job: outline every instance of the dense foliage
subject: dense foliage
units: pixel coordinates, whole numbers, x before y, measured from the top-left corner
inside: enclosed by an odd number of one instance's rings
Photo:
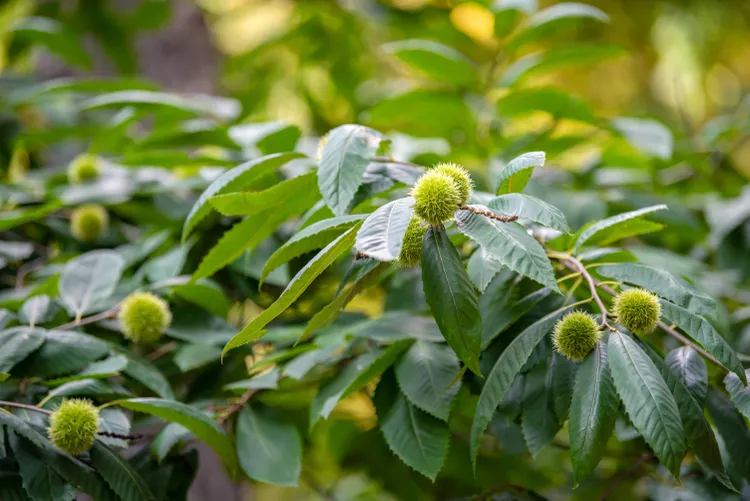
[[[354,124],[337,125],[324,136],[303,137],[301,129],[278,121],[252,121],[240,101],[230,98],[169,93],[130,79],[58,79],[40,82],[4,77],[2,147],[6,163],[0,205],[0,500],[70,500],[79,492],[97,500],[185,499],[200,459],[190,444],[201,440],[220,458],[229,477],[288,487],[326,499],[739,499],[750,483],[750,393],[745,366],[750,349],[749,234],[750,201],[730,160],[696,152],[697,140],[719,150],[726,138],[746,137],[750,123],[732,114],[683,139],[656,118],[602,116],[583,99],[543,80],[550,72],[618,57],[622,48],[582,42],[553,43],[580,23],[607,23],[607,14],[589,5],[563,3],[536,12],[524,2],[497,2],[482,9],[492,17],[494,47],[467,55],[449,44],[421,38],[389,42],[382,52],[412,80],[408,90],[379,98]],[[66,49],[43,18],[27,18],[19,29],[35,43]],[[530,131],[516,127],[534,113],[543,126]]]

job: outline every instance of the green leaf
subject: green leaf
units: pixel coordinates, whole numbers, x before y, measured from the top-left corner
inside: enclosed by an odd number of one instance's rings
[[[252,480],[285,486],[297,486],[301,472],[302,452],[302,442],[299,432],[295,426],[280,419],[270,409],[256,405],[248,405],[242,410],[237,419],[236,430],[236,452],[243,470]]]
[[[299,127],[278,121],[266,122],[235,125],[229,128],[229,135],[233,141],[246,149],[256,147],[264,154],[295,150],[295,146],[301,135]]]
[[[447,453],[450,439],[450,431],[447,424],[421,410],[410,403],[403,394],[398,394],[393,404],[386,410],[378,409],[380,428],[389,447],[402,461],[421,474],[434,481],[441,469]],[[378,392],[382,391],[378,385]]]
[[[27,209],[19,209],[0,212],[0,231],[6,231],[16,227],[22,224],[39,220],[48,214],[59,209],[63,205],[58,201],[54,201],[43,205],[34,207]]]
[[[727,472],[735,488],[741,489],[743,484],[742,478],[747,478],[750,470],[750,432],[744,419],[726,396],[713,387],[709,387],[707,398],[707,408],[725,447],[722,453]]]
[[[461,370],[459,361],[452,349],[441,344],[418,340],[411,347],[398,363],[395,370],[396,377],[400,388],[411,404],[443,421],[447,421],[449,416],[453,401],[461,386],[461,382],[458,377]]]
[[[219,361],[221,357],[221,350],[219,347],[207,345],[189,344],[181,347],[174,353],[173,361],[178,368],[183,372],[187,372]]]
[[[587,228],[581,233],[576,242],[574,248],[575,253],[586,243],[590,240],[594,240],[591,245],[598,243],[603,245],[613,241],[608,238],[612,235],[617,235],[617,239],[635,235],[631,232],[627,232],[627,228],[632,220],[653,212],[667,209],[666,205],[660,204],[616,215],[597,222]],[[625,232],[621,231],[625,228]]]
[[[279,153],[258,158],[240,165],[226,172],[213,181],[199,197],[191,209],[184,222],[182,237],[183,244],[197,224],[209,214],[210,208],[208,201],[214,196],[233,191],[239,190],[248,186],[290,161],[305,157],[299,153]]]
[[[554,409],[553,386],[553,372],[547,363],[542,363],[537,365],[525,374],[523,399],[521,415],[523,435],[531,455],[535,455],[550,443],[559,430],[561,426]]]
[[[281,207],[289,203],[300,191],[316,190],[317,175],[315,171],[288,180],[282,181],[265,190],[256,192],[239,192],[213,196],[209,201],[214,208],[223,215],[234,216],[243,216],[265,212],[273,208]]]
[[[522,30],[508,42],[507,50],[514,50],[526,44],[538,41],[542,38],[558,32],[568,27],[587,19],[608,23],[609,17],[602,10],[590,5],[573,2],[563,2],[549,7],[531,16],[526,27]]]
[[[669,352],[666,358],[666,362],[672,372],[677,375],[695,400],[702,409],[705,404],[708,385],[708,370],[705,362],[698,352],[690,346],[683,346]]]
[[[620,263],[618,264],[601,266],[596,269],[597,273],[605,277],[640,286],[653,292],[675,304],[699,315],[714,316],[716,311],[716,301],[700,291],[685,281],[664,270],[658,269],[639,263]]]
[[[414,201],[413,197],[406,197],[388,203],[380,207],[367,217],[357,234],[355,247],[358,252],[381,261],[391,261],[398,260],[400,253],[403,239],[412,216]]]
[[[175,278],[179,275],[183,268],[189,251],[189,245],[176,246],[164,254],[151,260],[144,265],[144,271],[149,281],[155,283]]]
[[[0,498],[4,501],[31,501],[23,487],[20,475],[14,473],[9,471],[0,471]]]
[[[128,363],[124,371],[126,375],[136,380],[161,397],[174,400],[175,396],[169,383],[165,377],[148,361],[136,355],[129,350],[118,346],[114,349],[128,359]]]
[[[618,407],[617,394],[611,378],[607,357],[607,346],[602,342],[598,342],[594,349],[584,360],[578,370],[571,403],[569,428],[571,459],[574,477],[574,482],[576,486],[592,473],[599,462],[606,448],[606,444],[614,429]]]
[[[554,351],[550,365],[549,376],[552,392],[553,408],[559,422],[561,424],[568,420],[577,370],[578,364]]]
[[[750,420],[750,388],[742,382],[736,374],[730,372],[724,379],[725,386],[730,396],[732,401],[738,410],[746,417]],[[746,375],[750,375],[750,370],[746,370]]]
[[[246,218],[224,234],[220,240],[203,259],[193,275],[193,281],[210,276],[239,257],[244,251],[254,249],[275,232],[282,223],[293,216],[302,213],[311,207],[321,196],[315,189],[296,191],[294,199],[282,207],[269,209],[262,213]]]
[[[43,17],[25,17],[13,25],[10,31],[15,34],[14,38],[34,44],[38,43],[42,44],[50,51],[63,58],[68,64],[85,68],[91,68],[91,59],[80,43],[81,39],[77,34],[66,29],[66,25],[54,19]]]
[[[490,422],[498,406],[510,389],[511,384],[534,350],[544,337],[552,332],[554,325],[568,307],[557,310],[536,321],[517,336],[500,355],[487,377],[479,398],[471,430],[470,448],[473,467],[476,469],[476,460],[482,435]]]
[[[723,484],[733,490],[732,484],[725,471],[719,447],[711,427],[704,417],[703,408],[693,397],[681,379],[657,353],[644,343],[640,343],[643,349],[660,372],[667,386],[673,395],[680,414],[687,442],[702,465],[712,473]]]
[[[465,270],[460,257],[455,247],[450,241],[444,229],[431,227],[427,231],[423,239],[422,260],[422,279],[426,300],[445,339],[458,356],[471,371],[480,376],[479,359],[482,328],[477,294]]]
[[[236,459],[232,445],[230,441],[222,429],[212,421],[208,415],[192,406],[171,400],[152,398],[137,398],[115,402],[117,405],[139,412],[146,413],[181,425],[190,430],[196,437],[204,442],[213,449],[231,471],[236,470]]]
[[[547,50],[541,53],[534,53],[523,56],[510,65],[500,77],[497,84],[502,87],[509,87],[520,84],[531,77],[568,67],[591,67],[602,61],[614,58],[628,53],[619,45],[600,43],[583,43],[569,44]]]
[[[511,271],[506,268],[497,260],[488,254],[485,249],[479,247],[473,252],[468,261],[467,266],[467,272],[472,282],[481,293],[485,292],[488,287],[499,272],[503,271],[516,275]]]
[[[100,415],[99,432],[112,433],[120,435],[129,435],[131,428],[130,421],[125,412],[120,409],[109,407],[100,410]],[[99,434],[96,439],[111,447],[126,448],[129,444],[128,440],[121,438],[107,436]]]
[[[186,428],[181,425],[174,423],[170,423],[160,431],[151,444],[151,450],[159,462],[162,462],[176,445],[181,442],[186,442],[195,438],[193,434]]]
[[[476,81],[476,72],[469,59],[453,48],[434,41],[417,39],[412,39],[388,43],[382,47],[388,53],[394,55],[413,68],[427,75],[432,79],[441,81],[456,85],[468,85]]]
[[[233,120],[238,116],[241,110],[240,104],[233,99],[202,95],[192,95],[188,98],[176,94],[143,90],[126,90],[98,95],[85,101],[81,105],[82,110],[93,110],[103,108],[122,108],[130,106],[141,109],[175,111],[181,112],[187,117],[198,115],[206,115],[226,120]]]
[[[66,263],[59,280],[59,293],[62,301],[70,313],[79,318],[93,305],[110,297],[119,281],[124,267],[124,260],[117,252],[110,250],[96,250],[82,255]]]
[[[319,275],[352,246],[357,232],[358,224],[329,244],[323,249],[297,273],[286,288],[275,302],[254,319],[229,341],[224,348],[222,354],[225,354],[232,349],[260,338],[263,334],[263,328],[279,315],[295,301]]]
[[[90,378],[84,378],[70,381],[62,384],[49,392],[48,397],[75,396],[81,396],[94,397],[100,400],[111,398],[120,398],[132,396],[130,392],[124,388],[109,381]]]
[[[661,300],[662,316],[673,322],[695,340],[707,351],[714,356],[731,371],[737,374],[743,383],[747,383],[744,368],[735,351],[724,338],[719,335],[709,321],[704,318],[670,302]]]
[[[628,142],[643,152],[651,156],[666,160],[670,159],[672,155],[674,143],[674,139],[671,131],[662,123],[656,120],[627,117],[620,117],[612,120],[612,126],[623,135]]]
[[[280,247],[269,257],[264,266],[260,280],[261,286],[270,272],[293,259],[310,251],[324,247],[345,230],[353,226],[367,217],[366,215],[355,214],[331,218],[316,222],[304,228],[289,239],[285,244]]]
[[[36,449],[27,441],[19,436],[11,440],[13,451],[16,457],[19,467],[23,485],[27,493],[36,501],[72,501],[75,495],[75,491],[43,458],[39,456]]]
[[[365,171],[373,156],[377,151],[384,136],[377,131],[364,126],[348,124],[337,127],[330,131],[321,155],[320,165],[318,171],[318,184],[327,206],[338,216],[345,215],[362,181]]]
[[[479,297],[479,307],[482,320],[482,326],[483,330],[482,339],[482,348],[486,347],[499,333],[501,329],[498,325],[498,316],[502,314],[506,309],[512,295],[515,288],[518,283],[516,274],[506,268],[497,273],[489,284]],[[469,273],[471,277],[471,260],[469,266]],[[476,252],[484,251],[480,247]]]
[[[174,293],[179,297],[199,306],[213,315],[222,318],[226,318],[230,305],[229,300],[216,282],[208,279],[201,279],[195,282],[189,282],[178,285],[173,289]]]
[[[18,363],[24,360],[44,343],[45,337],[44,338],[45,331],[42,329],[24,326],[19,326],[0,332],[0,346],[2,346],[2,350],[0,350],[0,372],[9,372]]]
[[[47,321],[50,317],[49,312],[51,304],[50,297],[43,294],[41,295],[33,296],[26,301],[19,312],[19,319],[33,328],[37,324]]]
[[[564,215],[559,209],[541,200],[531,196],[519,193],[511,193],[494,198],[487,203],[487,207],[494,211],[507,216],[517,216],[557,230],[563,233],[569,233],[569,228]]]
[[[607,353],[615,386],[633,425],[647,442],[661,462],[675,477],[679,479],[679,468],[686,451],[684,432],[678,406],[658,370],[640,347],[630,337],[615,331],[609,337]]]
[[[493,220],[468,210],[458,210],[455,217],[458,229],[481,246],[494,258],[512,270],[541,284],[548,287],[554,291],[559,292],[553,268],[543,248],[539,242],[527,233],[524,227],[514,222],[506,223]],[[472,207],[484,210],[483,206],[471,206]]]
[[[482,299],[480,296],[480,310],[482,314],[483,330],[482,345],[485,349],[494,339],[545,299],[553,292],[547,287],[535,291],[519,300],[511,305],[506,302],[505,304],[489,304],[482,310]]]
[[[48,440],[46,436],[37,431],[29,422],[9,412],[2,410],[0,413],[0,425],[4,425],[4,427],[15,432],[19,435],[29,440],[38,447],[48,450],[55,450],[54,445]]]
[[[102,357],[109,352],[109,345],[97,338],[86,334],[72,331],[57,331],[53,330],[44,332],[45,343],[28,358],[24,366],[27,372],[38,377],[47,377],[73,373],[86,367],[89,363]]]
[[[597,118],[590,106],[579,98],[563,90],[551,87],[533,87],[535,88],[514,89],[496,102],[497,113],[505,117],[513,118],[527,115],[540,111],[548,113],[555,119],[564,119],[575,120],[587,123],[597,123]]]
[[[398,357],[414,342],[408,339],[394,343],[386,348],[380,348],[369,351],[359,356],[348,364],[345,368],[323,386],[315,397],[310,408],[310,427],[314,426],[320,418],[327,419],[340,400],[362,388],[394,364]]]
[[[371,126],[384,130],[391,130],[408,131],[411,136],[428,138],[443,137],[450,137],[454,134],[462,134],[468,142],[472,140],[476,125],[473,112],[465,101],[458,93],[445,91],[418,89],[381,100],[369,110],[370,118],[369,122]]]
[[[114,451],[100,443],[95,443],[90,452],[92,464],[102,476],[106,482],[122,501],[152,501],[156,499],[141,476],[127,461]]]
[[[543,167],[545,163],[546,157],[544,152],[529,152],[521,155],[515,158],[508,163],[501,172],[497,180],[499,184],[497,191],[497,195],[522,192],[529,181],[535,167]]]

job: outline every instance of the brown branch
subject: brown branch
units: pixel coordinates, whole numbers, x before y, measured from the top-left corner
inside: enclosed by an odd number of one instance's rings
[[[53,412],[49,410],[37,407],[32,405],[19,403],[16,402],[0,401],[0,406],[11,407],[19,408],[27,410],[41,413],[49,415],[53,414]]]
[[[171,341],[165,344],[159,348],[148,354],[146,357],[149,361],[153,361],[158,359],[172,351],[177,347],[177,343],[175,341]]]
[[[97,435],[113,438],[125,440],[139,440],[145,437],[145,435],[135,434],[120,434],[112,432],[102,431],[98,431]]]
[[[518,216],[515,215],[511,216],[506,216],[500,215],[488,210],[478,209],[480,208],[469,206],[464,205],[459,207],[460,210],[464,210],[484,216],[489,218],[495,220],[503,222],[512,222],[517,220]]]
[[[56,330],[69,330],[77,327],[94,323],[110,318],[114,317],[117,313],[119,309],[119,305],[117,305],[110,309],[100,313],[71,322],[62,325],[56,328]]]
[[[564,259],[560,259],[560,261],[568,270],[580,272],[588,284],[592,296],[601,312],[602,317],[601,324],[602,327],[606,327],[613,332],[617,330],[608,323],[608,311],[597,291],[597,282],[588,271],[581,261],[574,257],[570,256],[565,256]],[[552,257],[562,257],[553,253]]]
[[[232,404],[226,408],[222,414],[217,420],[218,424],[223,424],[227,419],[240,410],[244,407],[257,390],[254,389],[248,389],[243,395]]]

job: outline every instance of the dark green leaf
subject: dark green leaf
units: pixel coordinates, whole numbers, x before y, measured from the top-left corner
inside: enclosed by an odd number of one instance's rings
[[[44,344],[27,359],[24,365],[25,370],[37,376],[47,377],[73,373],[84,368],[90,363],[102,357],[109,352],[108,344],[93,336],[73,331],[60,331],[53,330],[44,332]]]
[[[236,430],[236,452],[243,470],[252,479],[277,485],[288,486],[297,486],[301,472],[302,452],[302,442],[299,432],[295,426],[280,419],[269,408],[253,405],[248,405],[242,410],[237,419]]]
[[[303,158],[304,155],[297,153],[280,153],[262,157],[242,164],[226,172],[215,180],[211,184],[200,196],[191,209],[184,222],[182,237],[183,244],[197,224],[209,214],[210,210],[208,203],[209,199],[217,195],[244,188],[292,160]]]
[[[553,372],[546,362],[537,365],[524,376],[524,389],[521,418],[523,435],[530,452],[535,455],[550,443],[562,425],[555,414],[552,388],[553,382],[552,378]]]
[[[605,12],[593,6],[575,2],[563,2],[551,6],[531,16],[527,26],[514,37],[509,43],[508,48],[514,49],[526,44],[536,42],[540,39],[551,34],[556,33],[569,26],[573,26],[586,19],[608,22],[609,18]]]
[[[314,399],[310,408],[310,424],[311,428],[321,418],[327,418],[341,399],[357,391],[367,385],[371,380],[380,375],[389,367],[394,364],[397,359],[411,344],[412,340],[405,340],[396,343],[386,348],[371,350],[353,360],[336,376],[322,387]]]
[[[453,401],[461,385],[461,381],[458,377],[460,370],[460,364],[454,352],[447,346],[426,341],[416,341],[398,363],[395,372],[399,386],[410,402],[418,408],[444,421],[448,420]]]
[[[18,363],[22,361],[43,344],[45,339],[45,331],[42,329],[23,326],[19,326],[0,332],[0,346],[2,346],[2,350],[0,350],[0,372],[9,372]]]
[[[659,371],[644,352],[629,336],[614,331],[609,337],[607,353],[614,384],[632,423],[650,446],[661,462],[675,477],[679,477],[679,468],[685,454],[686,448],[683,428],[678,407]]]
[[[187,428],[199,439],[203,441],[215,451],[222,459],[227,467],[234,472],[236,468],[236,457],[230,441],[222,429],[212,421],[208,415],[192,406],[175,401],[153,398],[137,398],[118,401],[117,405],[136,411],[153,415],[181,425]]]
[[[477,294],[465,270],[455,246],[450,241],[444,229],[431,227],[427,231],[423,239],[422,260],[422,277],[426,300],[445,339],[458,356],[471,371],[481,376],[479,359],[482,330]]]
[[[736,488],[742,488],[742,478],[748,478],[750,470],[750,432],[742,416],[726,396],[714,388],[709,387],[707,398],[707,408],[713,420],[719,435],[721,436],[724,447],[722,453],[728,476]]]
[[[698,352],[690,346],[683,346],[669,352],[666,358],[666,362],[670,369],[680,380],[685,386],[699,406],[703,408],[705,404],[708,385],[708,370],[705,362]]]
[[[258,339],[263,335],[263,328],[293,303],[322,272],[353,245],[358,224],[329,244],[299,271],[279,297],[275,303],[265,310],[248,324],[226,344],[223,350],[223,354],[234,348]]]
[[[552,332],[554,325],[567,308],[561,308],[536,321],[517,336],[500,355],[487,378],[479,398],[472,426],[470,443],[471,457],[474,468],[476,468],[476,460],[482,435],[490,422],[495,411],[507,393],[514,379],[531,355],[534,350],[543,338]]]
[[[514,271],[550,288],[554,291],[559,292],[552,266],[544,250],[539,242],[527,233],[526,229],[517,223],[513,222],[508,223],[496,221],[468,210],[459,210],[456,214],[456,222],[459,230],[484,248],[488,253],[493,258]],[[483,210],[484,206],[470,206]]]
[[[724,383],[733,403],[740,412],[750,420],[750,388],[743,383],[736,374],[730,372],[725,378]],[[746,375],[750,375],[750,370],[746,370]]]
[[[661,300],[662,316],[673,322],[684,331],[724,365],[739,376],[743,383],[747,383],[744,369],[735,351],[724,338],[719,335],[708,320],[668,301]]]
[[[143,479],[127,461],[105,445],[96,442],[90,452],[91,462],[110,487],[122,501],[156,501],[154,496]]]
[[[598,342],[596,346],[579,367],[573,392],[569,423],[571,458],[575,484],[577,485],[591,474],[603,455],[608,440],[614,428],[617,415],[617,395],[611,377],[607,357],[607,346],[602,342]]]
[[[716,301],[681,279],[664,270],[658,269],[639,263],[621,263],[598,267],[596,271],[603,276],[643,287],[686,309],[699,315],[714,317],[716,310]]]
[[[28,494],[36,501],[71,501],[75,495],[73,488],[38,454],[36,449],[27,441],[19,436],[11,441],[13,450],[19,465],[23,485]]]
[[[525,89],[514,89],[499,100],[496,105],[499,114],[506,117],[524,116],[539,111],[549,113],[554,119],[567,119],[590,123],[596,123],[596,117],[590,107],[582,100],[560,89],[549,87],[536,87]]]

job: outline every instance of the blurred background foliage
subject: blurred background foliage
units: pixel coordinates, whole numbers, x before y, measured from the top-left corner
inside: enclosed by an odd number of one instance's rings
[[[54,183],[72,157],[83,151],[95,152],[118,166],[139,167],[138,191],[153,197],[153,206],[129,197],[120,184],[100,194],[130,223],[168,229],[178,234],[191,203],[162,193],[203,189],[211,178],[210,168],[231,166],[260,154],[297,149],[314,156],[319,136],[342,123],[363,123],[390,134],[392,156],[428,165],[447,158],[471,169],[480,189],[488,190],[505,161],[524,151],[546,150],[549,167],[532,181],[529,191],[562,208],[573,229],[616,212],[666,201],[671,210],[656,219],[667,227],[634,243],[630,251],[642,260],[697,279],[724,303],[717,328],[743,352],[750,352],[750,112],[750,3],[742,0],[637,1],[593,0],[577,22],[562,20],[551,29],[521,30],[557,2],[528,0],[178,0],[5,0],[0,7],[0,163],[5,181],[0,196],[4,208],[43,201],[33,182]],[[437,485],[428,488],[391,455],[373,427],[373,404],[357,394],[336,409],[348,419],[330,420],[316,428],[304,468],[311,471],[305,493],[347,499],[391,499],[382,485],[402,498],[423,499],[426,491],[455,495],[504,482],[527,486],[566,499],[568,474],[559,468],[568,452],[551,447],[524,463],[500,450],[473,481],[464,443],[455,442]],[[124,89],[163,90],[184,96],[169,114],[152,117],[137,107],[114,113],[90,95]],[[389,308],[420,303],[409,283],[387,293],[377,288],[358,298],[348,308],[372,315]],[[256,300],[232,307],[235,324],[270,302],[252,286],[221,276],[216,279]],[[233,265],[255,279],[274,247],[261,246],[249,260]],[[300,499],[297,491],[261,486],[256,499]],[[439,42],[449,57],[423,60],[409,50],[430,47],[429,41]],[[606,457],[602,467],[613,476],[631,461],[624,441],[622,457]],[[677,500],[685,491],[661,486],[639,494]],[[322,306],[311,292],[295,313],[308,316]],[[64,91],[68,76],[92,78]],[[586,484],[574,492],[572,499],[592,499]],[[68,193],[70,200],[91,200],[92,193]],[[278,276],[270,283],[283,286],[288,277]],[[219,489],[206,481],[194,489]],[[336,288],[337,280],[317,287]],[[634,499],[626,489],[619,499]]]

